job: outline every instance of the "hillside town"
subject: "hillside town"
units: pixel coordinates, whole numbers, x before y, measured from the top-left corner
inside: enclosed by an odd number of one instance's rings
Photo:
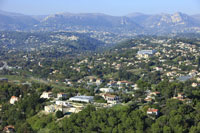
[[[152,38],[129,39],[125,44],[130,44],[116,47],[103,53],[95,53],[90,56],[78,57],[74,58],[57,60],[52,57],[51,61],[44,59],[42,55],[37,52],[30,53],[26,53],[20,58],[14,62],[12,59],[6,60],[2,56],[2,66],[0,82],[4,89],[4,84],[11,87],[10,89],[15,89],[15,93],[11,93],[7,96],[0,95],[2,101],[0,104],[1,113],[5,115],[5,105],[17,110],[21,110],[28,117],[29,112],[26,111],[25,106],[28,102],[30,104],[26,107],[33,106],[35,102],[38,107],[34,107],[36,111],[32,111],[34,115],[27,121],[31,124],[34,123],[32,119],[36,119],[41,116],[46,117],[52,117],[52,121],[60,121],[71,118],[76,114],[80,114],[92,106],[97,112],[103,110],[111,110],[117,108],[126,108],[127,106],[142,112],[144,116],[152,121],[156,121],[166,113],[166,106],[170,106],[167,103],[174,100],[178,103],[180,102],[186,106],[193,106],[198,98],[198,90],[200,87],[200,74],[199,70],[200,64],[200,50],[197,44],[186,42],[183,40]],[[17,128],[12,124],[2,123],[2,130],[7,131],[13,131]],[[16,90],[13,85],[20,86]],[[23,59],[24,64],[20,64]],[[2,90],[2,94],[7,93]],[[34,93],[34,98],[32,97]]]

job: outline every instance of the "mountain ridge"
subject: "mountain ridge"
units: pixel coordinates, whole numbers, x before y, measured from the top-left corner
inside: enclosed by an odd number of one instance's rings
[[[13,31],[17,30],[22,31],[77,31],[92,31],[109,32],[119,34],[130,34],[134,35],[141,34],[152,34],[173,33],[196,32],[200,32],[200,15],[188,15],[184,13],[178,12],[171,14],[166,13],[156,14],[146,14],[137,12],[133,13],[123,16],[114,16],[101,13],[71,13],[67,12],[63,13],[58,13],[50,15],[41,15],[37,16],[37,15],[32,16],[15,13],[11,13],[2,11],[0,11],[0,30],[2,31],[9,30]]]

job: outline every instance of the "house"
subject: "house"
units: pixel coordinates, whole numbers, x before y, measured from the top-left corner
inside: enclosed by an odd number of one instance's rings
[[[58,99],[66,99],[67,98],[67,94],[65,93],[58,93],[57,96]]]
[[[96,85],[101,85],[103,81],[102,79],[96,79]]]
[[[118,81],[117,84],[118,85],[120,86],[125,85],[127,86],[131,84],[131,82],[127,81]]]
[[[15,130],[14,126],[10,125],[9,125],[5,127],[4,128],[3,132],[8,133],[14,133],[15,131]]]
[[[117,85],[117,81],[109,81],[111,82],[107,83],[107,86],[112,86],[110,87],[115,86]]]
[[[150,108],[148,108],[147,113],[149,115],[158,115],[159,111],[158,113],[158,109]]]
[[[51,92],[43,92],[41,96],[39,97],[42,98],[49,99],[53,97],[53,93]]]
[[[138,85],[136,84],[132,85],[131,88],[132,86],[134,90],[139,90]]]
[[[163,71],[163,68],[159,67],[155,67],[155,70],[158,71]]]
[[[0,78],[0,82],[8,82],[8,79],[6,78]]]
[[[87,76],[89,77],[86,77],[89,81],[91,83],[95,81],[96,77],[92,76]]]
[[[83,108],[79,107],[70,107],[68,111],[69,112],[73,113],[77,113],[81,111]]]
[[[51,113],[55,112],[55,108],[54,105],[48,105],[50,106],[45,106],[44,109],[46,112]]]
[[[151,92],[150,90],[145,93],[147,93],[147,97],[143,100],[147,102],[153,102],[151,101],[155,100],[155,96],[159,96],[160,94],[160,92],[155,91],[157,92],[155,92]]]
[[[79,83],[83,83],[83,79],[80,79],[76,82]]]
[[[10,100],[10,104],[15,104],[15,102],[16,102],[20,99],[18,97],[14,96],[12,96]]]
[[[62,111],[65,115],[65,113],[69,112],[69,107],[64,106],[60,105],[49,105],[44,107],[45,112],[51,113],[59,111]]]
[[[73,106],[71,104],[67,103],[64,101],[56,101],[55,104],[58,105],[67,106],[65,107]]]
[[[154,92],[150,92],[149,95],[152,96],[156,96],[160,95],[160,92],[156,92],[158,91]]]
[[[73,86],[73,83],[70,81],[69,81],[65,83],[68,84],[66,85]]]
[[[89,103],[93,102],[94,98],[94,96],[76,96],[69,98],[69,101],[84,102]]]
[[[193,87],[197,87],[199,85],[196,83],[192,83],[191,87],[192,86]]]
[[[184,76],[181,76],[176,79],[180,81],[183,82],[184,82],[192,78],[192,76],[188,75]]]
[[[100,88],[100,91],[106,93],[110,93],[114,92],[114,90],[110,88]]]
[[[199,81],[200,83],[200,78],[199,77],[196,79],[198,83]]]
[[[178,93],[177,99],[183,99],[185,96],[183,93]]]
[[[115,104],[119,102],[119,97],[115,95],[113,95],[106,93],[108,94],[104,94],[103,97],[107,102],[108,103]]]
[[[144,58],[148,58],[153,55],[158,51],[155,50],[141,50],[137,52],[138,57]]]
[[[147,102],[152,102],[154,100],[152,98],[148,97],[147,97],[143,100]]]
[[[193,101],[191,99],[187,98],[186,97],[183,93],[178,93],[177,97],[174,96],[173,99],[176,99],[187,103],[191,103]]]

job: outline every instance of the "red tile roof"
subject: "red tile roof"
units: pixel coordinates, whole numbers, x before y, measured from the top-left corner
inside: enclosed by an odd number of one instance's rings
[[[146,111],[149,112],[158,112],[158,109],[150,108]]]

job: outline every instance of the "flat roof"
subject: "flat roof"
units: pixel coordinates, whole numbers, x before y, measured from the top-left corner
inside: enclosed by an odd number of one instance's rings
[[[75,97],[70,97],[72,98],[85,99],[86,99],[90,100],[94,98],[94,96],[73,96]]]

